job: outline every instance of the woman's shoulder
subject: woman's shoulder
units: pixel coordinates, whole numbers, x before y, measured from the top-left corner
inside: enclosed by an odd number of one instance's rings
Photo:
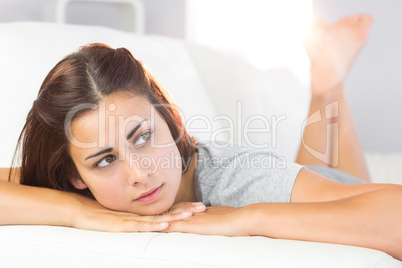
[[[290,163],[270,150],[252,148],[231,143],[225,144],[221,142],[203,141],[199,143],[198,160],[195,179],[196,190],[196,194],[199,199],[213,205],[223,204],[237,206],[257,202],[287,202],[289,198],[294,181],[298,173],[302,166],[294,163]],[[241,196],[233,195],[235,193],[242,193]]]
[[[283,170],[295,168],[300,170],[301,166],[296,164],[282,156],[278,155],[274,152],[268,149],[260,148],[252,148],[234,143],[218,141],[201,141],[197,144],[198,152],[198,156],[196,172],[197,175],[201,175],[201,173],[210,177],[222,177],[223,173],[229,174],[231,178],[234,174],[241,174],[246,170],[252,170],[253,173],[270,172],[278,172],[278,170]]]

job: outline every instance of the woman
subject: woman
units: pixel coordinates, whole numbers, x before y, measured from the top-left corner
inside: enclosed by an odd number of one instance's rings
[[[402,260],[400,245],[402,237],[396,230],[402,225],[402,186],[385,184],[345,184],[327,178],[300,165],[337,164],[337,168],[368,181],[367,172],[343,92],[343,83],[350,65],[365,41],[371,24],[370,16],[361,15],[342,19],[333,26],[318,24],[314,30],[321,38],[314,37],[306,44],[312,61],[312,93],[311,114],[326,106],[325,113],[331,118],[333,103],[338,103],[339,139],[339,163],[332,147],[328,158],[316,159],[301,145],[296,163],[287,163],[267,168],[235,168],[236,160],[249,157],[253,160],[263,161],[268,157],[276,157],[265,151],[246,148],[214,148],[189,136],[168,94],[127,50],[110,48],[100,44],[89,45],[70,55],[56,65],[45,79],[29,114],[20,139],[22,150],[22,167],[10,173],[10,180],[21,184],[2,182],[0,188],[1,224],[44,224],[68,226],[85,229],[113,231],[142,231],[185,232],[234,236],[245,235],[262,235],[270,237],[316,241],[354,245],[378,249]],[[326,140],[323,129],[327,122],[322,122],[306,130],[304,140],[319,150]],[[226,166],[214,167],[212,159],[221,159],[227,155]],[[354,179],[342,173],[326,168],[336,174],[335,179]]]

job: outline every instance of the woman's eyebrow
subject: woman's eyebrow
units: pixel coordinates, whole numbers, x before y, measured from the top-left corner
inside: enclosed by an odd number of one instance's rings
[[[127,136],[126,138],[127,140],[131,139],[131,138],[136,132],[140,127],[141,125],[145,120],[143,120],[137,124],[130,132]]]
[[[85,161],[91,158],[98,156],[102,154],[108,153],[114,150],[112,149],[114,148],[109,148],[105,149],[96,153],[85,158]],[[127,136],[127,140],[131,139],[131,138],[141,126],[141,124],[146,120],[143,120],[137,124],[130,132]]]
[[[98,156],[102,154],[111,152],[113,149],[114,148],[107,148],[107,149],[100,151],[94,154],[89,156],[86,158],[85,157],[85,161],[89,159],[90,158],[92,158]]]

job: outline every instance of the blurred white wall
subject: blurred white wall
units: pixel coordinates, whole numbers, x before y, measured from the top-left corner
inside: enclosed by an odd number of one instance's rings
[[[185,0],[143,0],[146,11],[146,28],[145,30],[147,34],[160,34],[180,38],[185,36]],[[121,21],[116,6],[112,4],[100,3],[71,3],[67,8],[67,22],[77,24],[85,24],[109,26],[115,28],[120,28]],[[0,0],[0,22],[23,21],[47,21],[50,19],[46,13],[47,8],[54,4],[55,0]]]
[[[365,150],[383,152],[402,152],[402,30],[402,18],[401,14],[402,8],[402,0],[364,0],[314,0],[314,14],[316,18],[321,18],[333,22],[343,15],[365,12],[373,15],[374,21],[370,39],[354,64],[347,82],[347,94],[359,133]]]

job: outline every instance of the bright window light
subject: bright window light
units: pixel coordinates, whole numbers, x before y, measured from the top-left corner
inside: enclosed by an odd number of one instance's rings
[[[272,64],[281,53],[286,53],[287,45],[293,42],[300,42],[301,38],[306,32],[310,24],[312,17],[312,0],[187,0],[187,37],[189,41],[206,45],[224,48],[229,48],[245,54],[258,65],[258,60],[269,58]]]

